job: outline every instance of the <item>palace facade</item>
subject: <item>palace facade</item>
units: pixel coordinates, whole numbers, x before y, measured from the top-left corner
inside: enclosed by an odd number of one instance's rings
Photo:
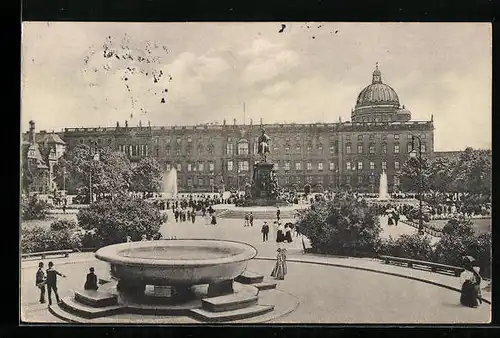
[[[243,189],[246,183],[250,183],[253,164],[259,159],[257,153],[257,140],[263,128],[270,137],[270,154],[267,160],[274,163],[280,185],[290,189],[302,191],[305,184],[310,184],[313,191],[348,189],[377,193],[380,175],[384,170],[388,175],[389,191],[397,190],[399,183],[398,175],[409,154],[419,142],[412,142],[412,136],[418,136],[422,142],[420,150],[424,157],[434,155],[434,130],[433,119],[426,121],[411,121],[411,112],[401,105],[397,93],[388,85],[383,82],[378,66],[372,75],[372,83],[361,91],[351,114],[351,121],[331,123],[294,124],[258,124],[243,125],[223,123],[192,126],[146,126],[130,127],[126,120],[124,126],[101,128],[65,128],[60,136],[69,147],[84,143],[95,144],[99,147],[108,146],[127,154],[131,161],[135,162],[146,156],[154,156],[167,171],[174,168],[178,171],[179,191],[193,192]]]

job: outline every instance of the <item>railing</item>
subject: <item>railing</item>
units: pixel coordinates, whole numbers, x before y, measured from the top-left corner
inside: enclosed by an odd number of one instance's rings
[[[423,231],[428,234],[433,236],[436,237],[440,238],[442,234],[441,231],[438,231],[425,226],[425,224],[424,223]],[[415,222],[408,220],[404,221],[401,222],[404,223],[408,225],[417,229],[419,229],[419,224]]]

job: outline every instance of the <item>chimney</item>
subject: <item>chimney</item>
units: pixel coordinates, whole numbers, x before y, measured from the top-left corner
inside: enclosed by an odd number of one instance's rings
[[[263,124],[263,120],[264,119],[260,118],[260,123],[261,127]]]
[[[233,121],[233,125],[236,125],[236,119],[234,117]]]
[[[29,121],[30,128],[29,129],[29,141],[31,144],[35,144],[36,142],[36,138],[35,123],[32,119],[31,121]]]
[[[226,124],[226,119],[224,117],[223,122],[224,127]]]
[[[129,121],[125,120],[125,128],[128,128],[128,122]]]

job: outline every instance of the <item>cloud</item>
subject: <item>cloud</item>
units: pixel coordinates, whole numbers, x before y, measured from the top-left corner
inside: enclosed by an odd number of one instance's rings
[[[261,82],[268,81],[279,75],[292,70],[300,64],[300,58],[297,52],[291,50],[285,49],[281,46],[263,42],[265,40],[255,40],[259,43],[254,42],[253,47],[249,50],[244,51],[243,55],[251,55],[255,58],[249,62],[243,70],[242,79],[245,84],[255,84]]]

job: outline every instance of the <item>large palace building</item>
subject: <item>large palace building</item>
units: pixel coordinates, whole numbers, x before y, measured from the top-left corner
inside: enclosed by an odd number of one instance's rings
[[[351,121],[332,123],[292,124],[258,124],[242,125],[222,123],[192,126],[146,126],[130,127],[127,122],[122,126],[102,128],[66,128],[59,134],[69,147],[84,143],[109,146],[128,155],[132,161],[137,161],[146,156],[153,156],[168,170],[175,167],[178,172],[179,190],[186,192],[213,191],[242,189],[251,180],[253,163],[258,160],[257,149],[257,139],[263,129],[271,137],[269,161],[274,163],[280,185],[292,189],[302,190],[305,184],[310,184],[313,191],[348,189],[369,192],[378,192],[379,177],[383,170],[387,173],[389,190],[397,190],[399,183],[398,174],[413,148],[412,135],[421,138],[421,152],[426,158],[434,155],[434,129],[432,116],[429,121],[411,121],[411,112],[401,105],[395,90],[383,82],[378,66],[373,73],[372,83],[361,91],[351,114]]]

